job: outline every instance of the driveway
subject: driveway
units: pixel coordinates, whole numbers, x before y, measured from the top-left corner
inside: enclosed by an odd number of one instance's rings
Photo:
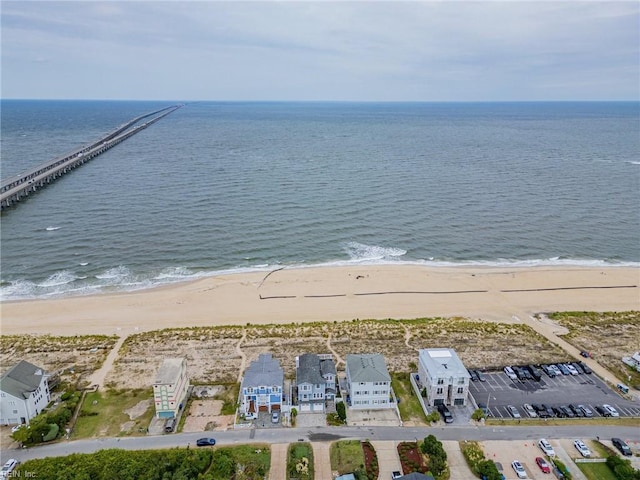
[[[271,464],[269,478],[273,480],[286,479],[288,474],[286,473],[287,463],[288,443],[271,444]]]
[[[332,480],[332,475],[330,459],[330,443],[326,442],[312,442],[314,458],[314,466],[315,478],[319,480]],[[278,478],[286,479],[286,476]],[[273,480],[277,480],[275,476]]]
[[[391,475],[393,471],[398,471],[402,472],[401,465],[397,451],[397,446],[398,442],[390,441],[370,441],[377,453],[379,469],[379,479],[384,480],[391,479]]]
[[[449,466],[451,479],[458,479],[475,478],[474,474],[471,472],[461,451],[457,441],[443,441],[443,446],[447,455],[447,462]]]

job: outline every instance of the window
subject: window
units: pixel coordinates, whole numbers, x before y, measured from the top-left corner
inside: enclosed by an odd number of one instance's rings
[[[443,385],[444,383],[444,379],[442,378],[438,378],[437,383],[439,385]]]
[[[462,387],[458,387],[457,392],[458,394],[462,394],[464,392],[464,388]]]
[[[437,392],[435,392],[439,395],[442,395],[443,393],[443,388],[437,388]]]

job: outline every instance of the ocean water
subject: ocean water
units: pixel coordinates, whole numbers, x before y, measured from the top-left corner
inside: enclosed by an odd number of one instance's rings
[[[131,290],[222,273],[271,269],[280,267],[348,264],[415,263],[431,265],[640,265],[640,106],[637,102],[553,103],[302,103],[192,102],[1,215],[1,299],[8,300]],[[1,175],[3,179],[95,139],[132,117],[172,104],[168,102],[1,101]]]

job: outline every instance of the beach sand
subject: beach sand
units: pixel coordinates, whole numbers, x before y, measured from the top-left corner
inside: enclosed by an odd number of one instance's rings
[[[219,276],[137,292],[28,301],[6,302],[1,304],[2,334],[52,334],[59,335],[112,334],[127,335],[135,332],[174,327],[257,324],[364,319],[443,317],[459,316],[492,321],[510,322],[540,312],[565,311],[617,311],[640,310],[640,268],[624,267],[589,268],[575,267],[513,267],[509,268],[429,267],[414,265],[379,265],[302,268]]]

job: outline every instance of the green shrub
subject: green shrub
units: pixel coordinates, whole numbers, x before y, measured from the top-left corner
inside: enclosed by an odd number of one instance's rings
[[[629,460],[620,458],[616,455],[612,455],[607,457],[606,464],[615,475],[618,480],[640,480],[640,470],[634,469]]]
[[[567,467],[561,461],[556,458],[553,458],[552,460],[554,464],[560,471],[564,476],[566,480],[571,480],[572,476]]]
[[[43,436],[42,441],[44,442],[48,442],[53,440],[58,437],[57,436],[59,432],[59,426],[56,424],[50,424],[49,427],[49,432],[45,435]]]
[[[475,410],[472,415],[471,418],[476,421],[480,421],[481,419],[485,418],[485,414],[483,410],[479,408]]]
[[[335,406],[336,408],[336,412],[340,419],[344,422],[346,419],[346,408],[344,402],[337,402]]]

